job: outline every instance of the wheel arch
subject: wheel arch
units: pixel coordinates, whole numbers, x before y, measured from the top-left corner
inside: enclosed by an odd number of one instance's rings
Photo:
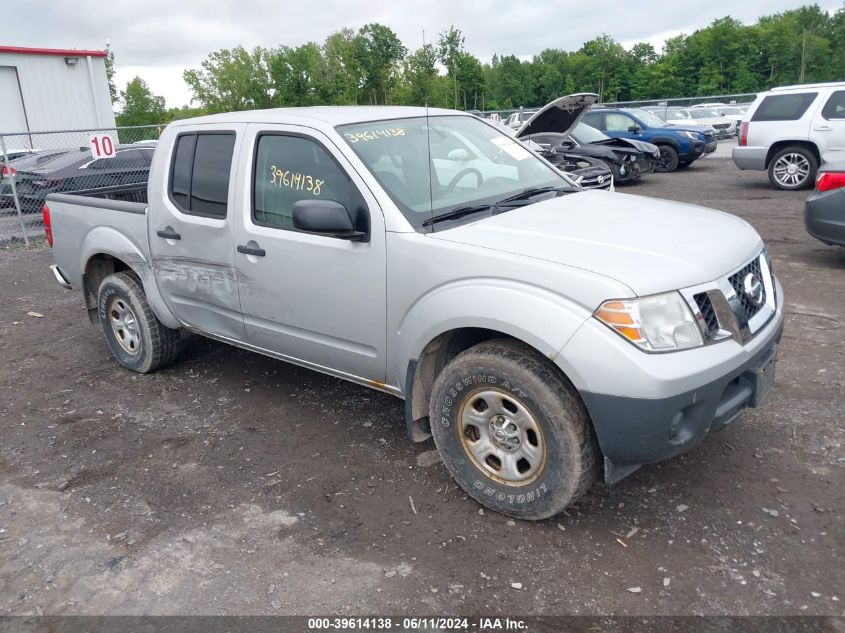
[[[781,140],[771,144],[767,153],[765,163],[765,169],[768,169],[772,160],[777,153],[789,147],[801,147],[810,150],[814,156],[819,166],[821,163],[821,158],[819,150],[817,146],[814,142],[807,140]]]
[[[562,369],[550,359],[551,354],[545,353],[522,337],[501,330],[481,327],[460,327],[441,332],[426,344],[417,358],[409,361],[404,383],[406,428],[408,438],[414,442],[420,442],[430,438],[429,403],[434,384],[438,376],[449,361],[462,352],[482,342],[497,339],[517,341],[526,345],[549,360],[550,366],[568,382],[573,383]]]
[[[122,233],[108,227],[98,227],[87,234],[81,246],[82,290],[89,318],[92,323],[98,323],[97,312],[97,291],[103,279],[116,272],[131,270],[139,277],[150,306],[157,317],[165,326],[175,329],[182,326],[166,305],[158,290],[153,269],[141,249]]]

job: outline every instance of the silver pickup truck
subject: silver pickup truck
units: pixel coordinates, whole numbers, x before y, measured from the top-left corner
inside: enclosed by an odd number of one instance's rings
[[[510,516],[537,520],[555,515],[585,492],[601,473],[613,483],[643,465],[683,453],[763,399],[770,387],[783,321],[783,293],[759,235],[746,222],[731,215],[684,204],[608,192],[582,191],[544,159],[477,117],[448,110],[395,107],[318,107],[223,114],[172,123],[163,131],[151,165],[146,204],[63,194],[48,196],[45,220],[55,259],[54,274],[62,286],[81,290],[92,321],[100,323],[107,344],[122,367],[145,374],[176,360],[183,332],[193,332],[403,397],[408,437],[419,442],[432,435],[445,465],[464,490],[482,504]]]

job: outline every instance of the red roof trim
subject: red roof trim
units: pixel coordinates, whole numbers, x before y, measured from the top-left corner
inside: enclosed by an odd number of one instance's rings
[[[107,52],[103,50],[92,50],[60,49],[37,48],[13,46],[0,46],[0,53],[12,53],[36,55],[71,56],[76,57],[107,57]]]

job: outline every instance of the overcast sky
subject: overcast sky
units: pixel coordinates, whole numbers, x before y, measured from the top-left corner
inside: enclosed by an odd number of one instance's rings
[[[296,46],[312,40],[321,44],[327,35],[346,26],[356,28],[374,21],[391,27],[411,51],[421,45],[423,29],[429,43],[452,24],[464,32],[466,49],[488,62],[494,53],[513,54],[526,59],[546,48],[577,49],[584,42],[605,32],[627,47],[639,41],[650,41],[658,51],[664,40],[681,32],[689,33],[727,14],[749,24],[762,15],[802,6],[801,0],[670,0],[652,0],[634,3],[628,0],[366,0],[309,0],[301,3],[288,0],[147,0],[143,3],[116,0],[21,0],[3,4],[3,44],[40,47],[102,49],[109,40],[115,55],[118,88],[137,74],[145,79],[156,94],[165,96],[168,106],[182,106],[191,100],[181,74],[186,68],[197,67],[209,52],[239,45],[273,47],[281,44]],[[842,0],[817,0],[821,7],[830,11],[843,6]]]

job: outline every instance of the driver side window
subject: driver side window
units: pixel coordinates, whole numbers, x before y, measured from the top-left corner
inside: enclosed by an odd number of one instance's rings
[[[611,131],[628,131],[628,127],[635,125],[635,121],[626,115],[617,113],[606,113],[606,130]]]
[[[291,230],[295,230],[292,219],[294,203],[304,199],[334,200],[351,209],[353,187],[347,175],[324,148],[313,140],[304,137],[275,134],[261,134],[258,139],[253,180],[253,220],[256,224]]]

